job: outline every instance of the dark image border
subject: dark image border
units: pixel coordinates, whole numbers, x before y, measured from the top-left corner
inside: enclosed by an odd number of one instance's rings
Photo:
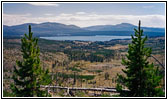
[[[167,99],[167,1],[1,1],[1,99]],[[165,11],[166,19],[165,23],[166,25],[165,30],[166,28],[165,35],[165,40],[166,38],[165,45],[166,45],[165,52],[165,66],[166,64],[165,69],[165,76],[166,80],[165,83],[166,81],[165,88],[165,97],[152,97],[148,98],[146,97],[147,98],[137,97],[139,98],[133,97],[104,97],[106,98],[102,97],[86,97],[88,98],[82,97],[74,97],[76,98],[72,97],[61,98],[59,97],[60,98],[54,97],[50,98],[46,97],[45,98],[39,97],[24,98],[18,97],[14,98],[16,97],[3,97],[2,93],[3,91],[2,86],[3,88],[2,78],[3,80],[3,75],[2,66],[3,68],[2,61],[3,63],[2,59],[3,47],[2,48],[3,40],[2,42],[3,36],[2,38],[3,34],[2,31],[3,27],[2,20],[3,22],[2,18],[3,14],[2,12],[3,8],[3,3],[9,3],[9,2],[13,3],[22,2],[58,2],[56,3],[63,2],[78,2],[82,3],[91,2],[96,2],[94,3],[99,2],[99,3],[103,2],[107,2],[106,3],[110,2],[113,3],[111,2],[125,3],[129,2],[136,3],[144,3],[148,2],[155,3],[159,2],[161,3],[165,3],[166,6],[164,7],[166,8]]]

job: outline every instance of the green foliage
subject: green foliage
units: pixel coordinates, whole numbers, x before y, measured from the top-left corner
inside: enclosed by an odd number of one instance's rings
[[[98,73],[103,72],[102,70],[93,70]]]
[[[120,92],[120,96],[126,96],[143,97],[151,97],[164,96],[164,92],[162,90],[159,86],[160,86],[161,79],[163,76],[159,74],[159,69],[153,66],[155,65],[151,64],[148,64],[150,63],[146,60],[151,56],[151,48],[144,47],[144,44],[147,39],[147,37],[142,38],[143,34],[143,30],[140,29],[140,21],[139,24],[138,30],[135,29],[135,36],[132,36],[132,42],[129,46],[128,50],[128,54],[126,55],[127,59],[122,59],[122,64],[126,66],[126,70],[123,70],[123,71],[126,75],[126,77],[121,75],[118,75],[118,82],[117,87],[116,87],[118,92]],[[129,93],[128,91],[124,91],[122,90],[122,86],[126,86],[129,90]]]
[[[40,54],[40,50],[37,44],[38,43],[38,39],[32,37],[33,33],[31,31],[31,26],[29,26],[29,35],[25,34],[25,38],[24,36],[21,40],[22,43],[21,48],[21,50],[23,58],[23,60],[21,61],[16,61],[16,65],[19,67],[15,67],[14,65],[14,74],[13,76],[14,84],[11,84],[11,88],[14,94],[19,97],[26,97],[41,96],[39,97],[45,96],[49,96],[47,91],[44,91],[40,89],[40,85],[45,85],[50,83],[51,82],[50,78],[48,74],[48,70],[44,71],[40,65],[40,60],[39,56]]]
[[[111,95],[104,93],[99,97],[111,97]]]
[[[103,62],[104,60],[104,58],[98,55],[94,54],[90,54],[88,57],[89,61],[94,62]]]
[[[3,91],[3,97],[14,97],[16,96],[12,93],[8,92],[4,90]]]
[[[74,78],[74,75],[75,74],[67,74],[58,72],[57,75],[57,77],[55,74],[54,78],[56,79],[57,78],[55,77],[67,78]],[[94,79],[95,75],[75,75],[76,78],[79,79],[83,79],[90,80]]]
[[[105,80],[108,80],[109,78],[109,73],[107,71],[105,74]]]
[[[59,96],[64,97],[65,95],[64,96],[65,91],[64,90],[60,90],[58,93]]]
[[[80,63],[75,63],[77,64],[73,65],[73,67],[71,67],[67,68],[67,69],[77,72],[81,72],[83,70],[79,69]]]
[[[78,72],[81,72],[81,70],[74,67],[69,67],[70,70]]]
[[[85,97],[86,95],[86,93],[82,91],[77,91],[79,92],[76,92],[75,96],[80,97]]]
[[[80,75],[78,76],[77,77],[77,78],[82,79],[90,80],[94,79],[95,75]]]
[[[98,55],[91,52],[88,53],[90,54],[88,55],[85,54],[89,52],[87,52],[86,52],[82,50],[83,51],[75,50],[64,50],[64,53],[68,55],[70,60],[79,61],[77,60],[82,60],[94,62],[103,62],[104,61],[104,57]]]
[[[97,51],[93,54],[98,55],[103,55],[105,57],[103,58],[108,58],[113,57],[115,52],[113,51],[115,50],[110,50],[104,49],[102,50]]]
[[[101,70],[87,70],[90,72],[94,72],[99,73],[104,71]]]

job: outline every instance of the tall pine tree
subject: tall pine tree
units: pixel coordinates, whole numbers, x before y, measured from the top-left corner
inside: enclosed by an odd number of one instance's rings
[[[28,36],[26,33],[25,35],[21,40],[22,44],[21,45],[21,50],[23,58],[23,60],[21,61],[16,61],[16,65],[19,67],[15,67],[14,65],[14,74],[13,76],[14,84],[11,85],[11,88],[14,94],[19,97],[34,97],[38,96],[42,97],[45,96],[49,96],[48,92],[40,89],[40,85],[45,85],[50,83],[51,81],[50,77],[48,74],[49,71],[48,70],[44,71],[40,65],[40,60],[39,56],[40,54],[40,50],[37,44],[38,43],[38,39],[32,37],[33,33],[31,31],[31,27],[29,24],[29,32]]]
[[[126,66],[126,69],[122,71],[126,74],[124,75],[118,75],[117,91],[120,92],[120,96],[139,97],[151,97],[160,96],[164,96],[164,92],[162,90],[160,86],[161,78],[164,76],[160,75],[159,70],[157,67],[154,67],[153,62],[151,65],[147,59],[151,56],[152,49],[150,48],[145,47],[145,41],[147,40],[147,36],[143,38],[143,30],[141,30],[140,25],[141,24],[139,20],[139,25],[138,29],[139,30],[135,29],[135,33],[134,37],[132,34],[132,42],[133,43],[129,44],[128,53],[126,56],[126,59],[122,59],[122,64]],[[123,86],[127,87],[129,90],[129,92],[123,91],[122,88]]]

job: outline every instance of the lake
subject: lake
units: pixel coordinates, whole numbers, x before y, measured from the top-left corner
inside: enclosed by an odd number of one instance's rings
[[[50,37],[39,37],[43,39],[54,40],[72,40],[73,42],[73,40],[88,41],[94,41],[92,42],[97,41],[109,41],[113,39],[129,39],[132,37],[130,36],[107,36],[101,35],[98,35],[94,36],[64,36]]]

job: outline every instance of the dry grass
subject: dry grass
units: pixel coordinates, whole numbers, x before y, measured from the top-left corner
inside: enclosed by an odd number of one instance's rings
[[[129,47],[127,45],[123,45],[117,44],[115,45],[110,47],[106,47],[105,49],[116,50],[125,49]]]

